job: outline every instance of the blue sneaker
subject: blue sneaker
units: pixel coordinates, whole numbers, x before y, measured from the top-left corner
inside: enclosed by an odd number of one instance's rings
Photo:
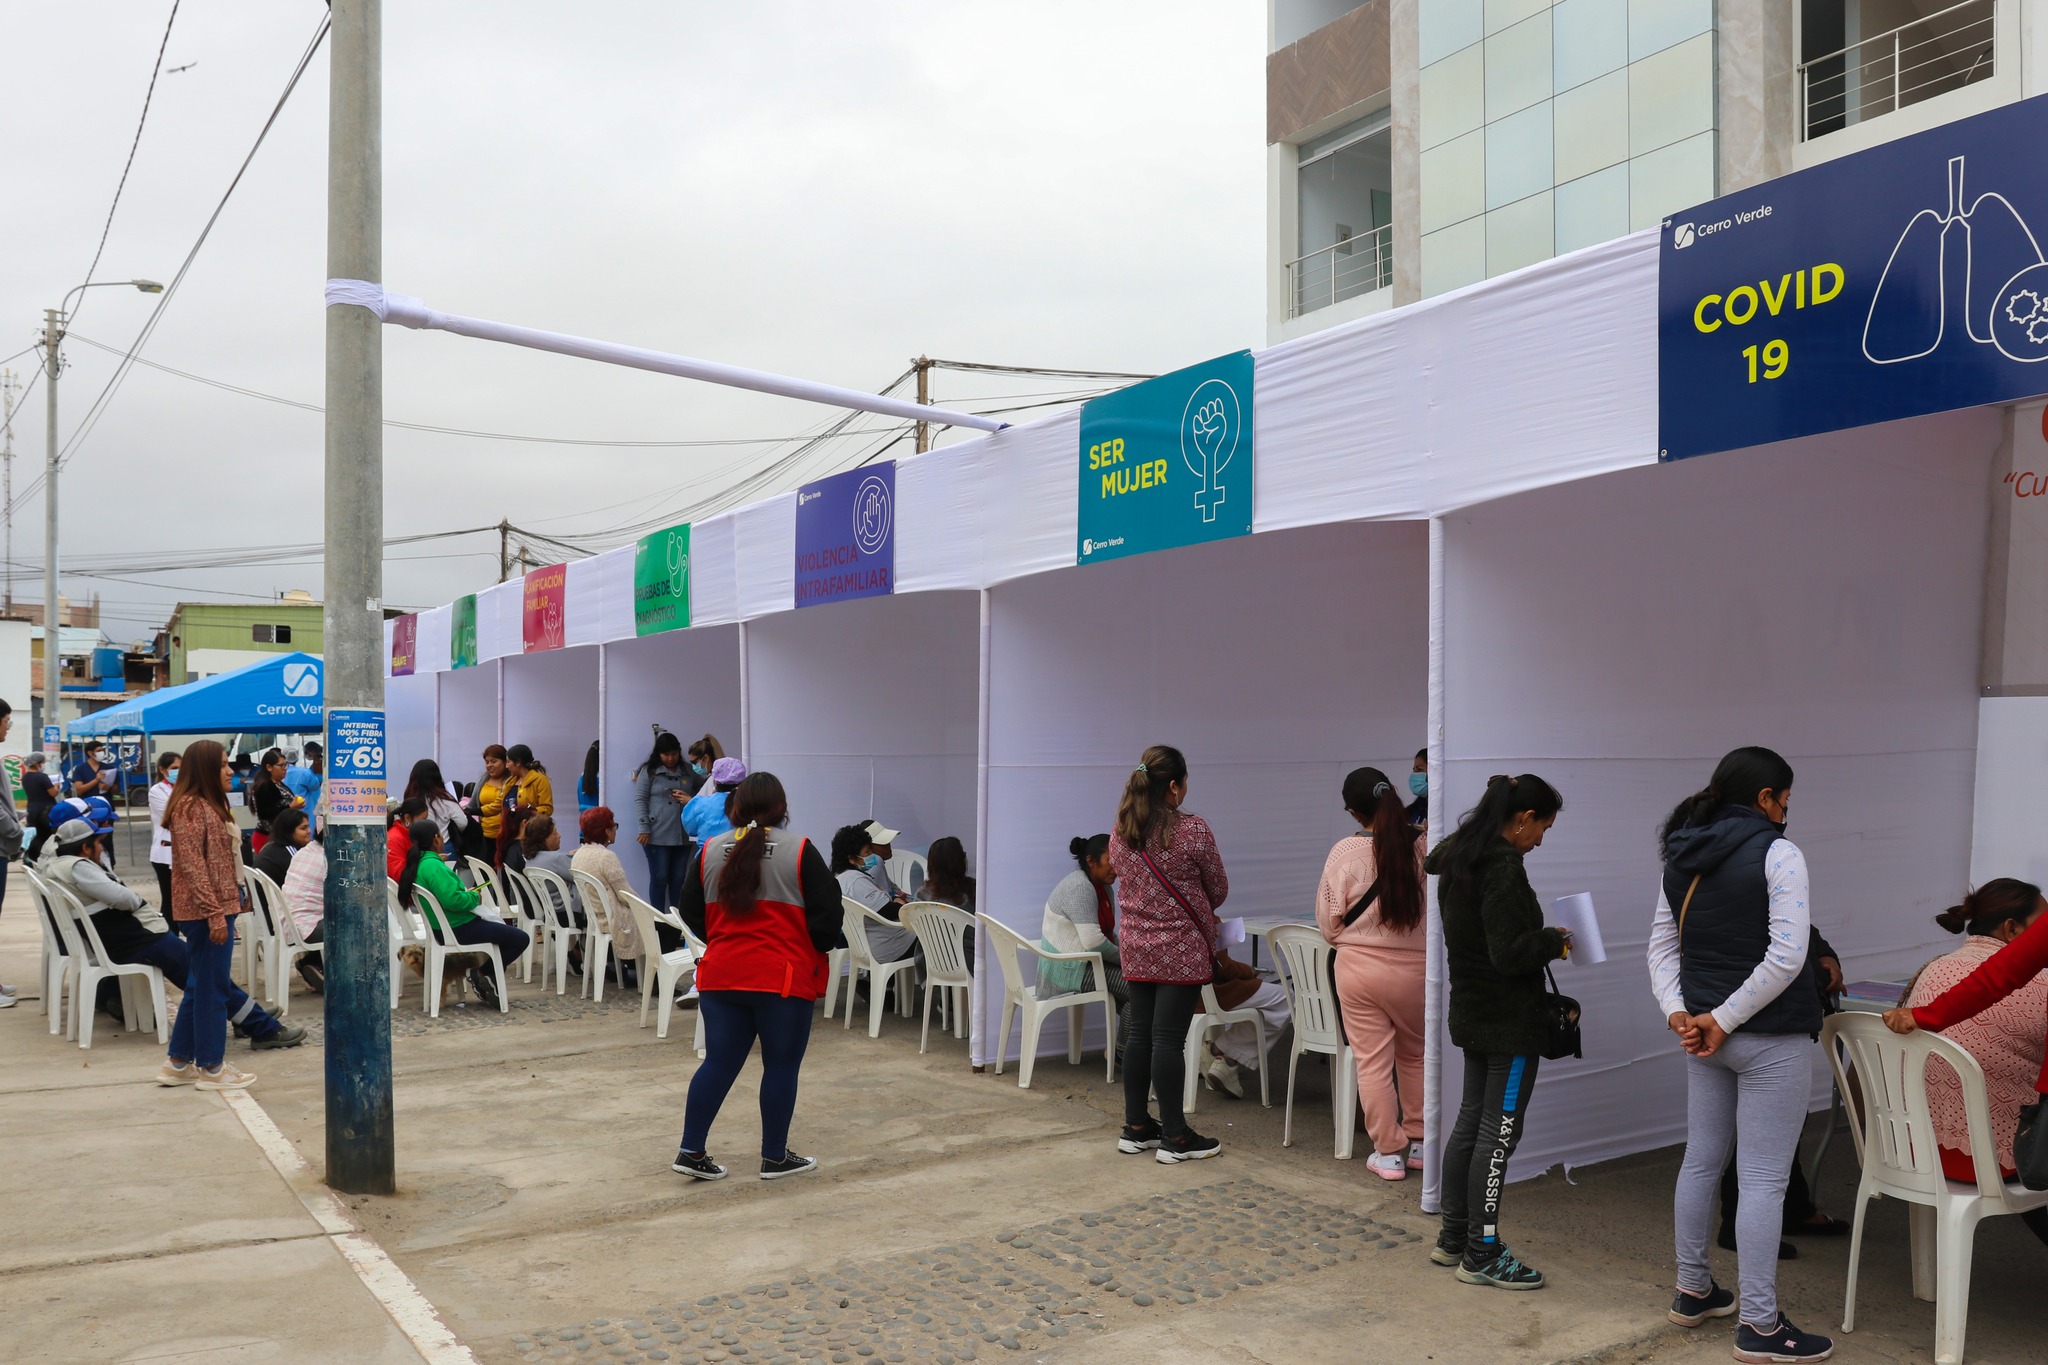
[[[1699,1326],[1709,1318],[1730,1316],[1735,1312],[1735,1294],[1711,1281],[1709,1291],[1702,1295],[1693,1295],[1681,1289],[1676,1292],[1668,1317],[1671,1322],[1689,1328]]]
[[[1781,1313],[1774,1327],[1767,1331],[1760,1331],[1745,1323],[1738,1325],[1733,1358],[1748,1365],[1799,1365],[1826,1360],[1832,1355],[1834,1344],[1829,1337],[1800,1331]]]
[[[1523,1263],[1503,1245],[1498,1245],[1489,1259],[1475,1263],[1471,1250],[1456,1272],[1457,1280],[1468,1284],[1483,1285],[1511,1290],[1535,1290],[1544,1287],[1546,1281],[1541,1273]]]

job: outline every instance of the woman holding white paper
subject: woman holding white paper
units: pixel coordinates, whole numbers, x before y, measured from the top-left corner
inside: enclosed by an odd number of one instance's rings
[[[1776,1276],[1784,1192],[1811,1091],[1811,1041],[1822,1025],[1822,1009],[1809,954],[1808,872],[1802,852],[1784,837],[1794,773],[1784,757],[1753,745],[1726,754],[1704,789],[1680,802],[1662,830],[1663,874],[1648,953],[1654,993],[1687,1055],[1688,1141],[1674,1196],[1677,1287],[1669,1318],[1688,1328],[1739,1311],[1735,1359],[1795,1362],[1822,1360],[1833,1352],[1830,1338],[1796,1328],[1778,1307]],[[1714,1283],[1707,1260],[1718,1187],[1732,1147],[1737,1150],[1740,1196],[1736,1225],[1740,1297]]]
[[[1360,1106],[1375,1149],[1366,1166],[1383,1180],[1400,1180],[1422,1164],[1426,941],[1420,835],[1385,773],[1367,766],[1348,773],[1341,790],[1345,809],[1361,830],[1337,842],[1327,858],[1316,896],[1316,917],[1322,934],[1335,948],[1334,977],[1345,1034],[1355,1056]]]

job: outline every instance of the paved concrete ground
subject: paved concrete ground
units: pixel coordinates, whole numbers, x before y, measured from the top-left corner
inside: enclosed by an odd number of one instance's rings
[[[1418,1213],[1419,1180],[1390,1185],[1330,1156],[1327,1087],[1306,1062],[1293,1148],[1279,1147],[1280,1111],[1206,1095],[1197,1125],[1227,1142],[1220,1160],[1173,1168],[1113,1151],[1121,1096],[1104,1083],[1100,1060],[1042,1062],[1032,1092],[966,1067],[964,1044],[945,1038],[920,1058],[914,1024],[890,1017],[879,1040],[832,1025],[814,1033],[793,1144],[825,1162],[818,1174],[765,1184],[750,1177],[758,1136],[752,1073],[736,1089],[712,1142],[734,1177],[702,1186],[668,1172],[693,1059],[686,1013],[665,1042],[634,1026],[638,999],[591,1004],[518,986],[509,1017],[467,1008],[429,1025],[410,996],[395,1021],[400,1195],[350,1201],[355,1213],[481,1359],[718,1362],[961,1360],[1283,1362],[1369,1359],[1495,1362],[1727,1360],[1731,1330],[1669,1327],[1669,1189],[1678,1153],[1663,1151],[1511,1187],[1508,1236],[1553,1282],[1535,1295],[1465,1288],[1425,1259],[1435,1221]],[[412,1354],[219,1100],[147,1085],[159,1055],[152,1038],[108,1032],[89,1054],[49,1037],[31,1003],[0,1014],[0,1129],[9,1177],[0,1187],[1,1359],[408,1359]],[[2033,1303],[2048,1252],[2011,1219],[1979,1233],[1969,1359],[1993,1363],[2046,1359]],[[1861,1331],[1842,1339],[1841,1361],[1930,1360],[1933,1310],[1907,1294],[1904,1210],[1878,1205],[1866,1251]],[[318,1046],[254,1058],[263,1108],[316,1162],[324,1141]],[[1788,1312],[1818,1329],[1839,1321],[1846,1245],[1809,1239],[1780,1279]],[[33,926],[20,905],[0,917],[0,977],[32,989]],[[1823,1173],[1824,1203],[1846,1213],[1854,1170],[1844,1136]],[[293,1009],[310,1022],[320,1002],[298,987]],[[1559,1121],[1537,1094],[1531,1122]]]

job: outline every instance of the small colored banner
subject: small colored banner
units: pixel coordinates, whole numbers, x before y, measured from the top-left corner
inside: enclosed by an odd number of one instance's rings
[[[524,580],[523,613],[523,647],[525,652],[559,649],[565,644],[566,564],[558,564],[529,571]]]
[[[478,662],[477,617],[478,613],[476,596],[472,594],[457,598],[452,605],[450,647],[450,665],[453,670],[475,666]]]
[[[796,516],[795,604],[798,608],[893,593],[895,462],[888,461],[845,472],[800,488]]]
[[[1250,351],[1241,351],[1125,388],[1084,405],[1079,425],[1079,497],[1076,562],[1082,564],[1249,534],[1252,528],[1254,363]]]
[[[640,538],[635,551],[633,604],[635,636],[645,636],[688,627],[691,623],[689,579],[690,525],[686,523]]]
[[[383,826],[387,817],[385,713],[378,709],[337,708],[326,712],[326,777],[323,789],[328,824]]]
[[[409,613],[394,619],[389,674],[394,677],[414,675],[417,659],[417,645],[418,617],[416,613]]]
[[[4,774],[7,787],[17,805],[26,801],[26,795],[22,780],[24,771],[23,756],[16,754],[10,754],[0,757],[0,768],[4,768]]]

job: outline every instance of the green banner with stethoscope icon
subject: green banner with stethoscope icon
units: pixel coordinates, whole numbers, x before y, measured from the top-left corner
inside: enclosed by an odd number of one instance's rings
[[[639,539],[634,556],[634,588],[633,599],[635,636],[644,636],[688,627],[691,623],[689,585],[690,525],[681,524]]]
[[[1249,351],[1239,351],[1123,389],[1085,404],[1080,418],[1077,562],[1082,564],[1249,534],[1252,530],[1254,361]]]

